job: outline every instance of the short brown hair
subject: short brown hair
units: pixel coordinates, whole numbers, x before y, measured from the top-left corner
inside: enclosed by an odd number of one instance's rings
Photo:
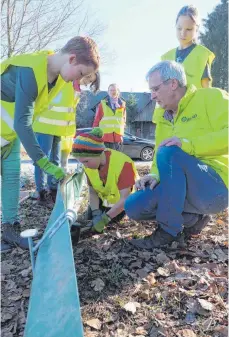
[[[62,53],[75,54],[77,58],[78,64],[90,65],[94,67],[96,71],[99,67],[100,62],[100,58],[98,49],[97,45],[94,40],[93,41],[90,37],[86,37],[76,36],[67,42],[66,44],[61,50]]]

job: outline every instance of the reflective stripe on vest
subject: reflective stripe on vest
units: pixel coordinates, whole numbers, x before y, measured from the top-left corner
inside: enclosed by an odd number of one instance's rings
[[[13,119],[5,109],[2,105],[1,107],[1,117],[4,122],[8,125],[10,129],[14,130],[13,123],[14,125],[14,121]]]
[[[3,147],[8,144],[11,143],[2,137],[0,137],[1,147]]]
[[[35,132],[45,133],[57,136],[67,136],[72,137],[75,135],[76,125],[76,107],[79,101],[79,94],[75,95],[74,89],[72,83],[67,83],[58,94],[54,96],[52,100],[49,104],[47,110],[43,111],[35,120],[33,124],[33,128]]]
[[[68,121],[58,120],[50,119],[43,117],[42,118],[41,116],[37,118],[37,121],[41,122],[39,123],[51,124],[49,125],[64,126],[68,126],[75,125],[75,121]]]
[[[61,112],[74,113],[75,109],[74,108],[66,107],[62,107],[50,105],[48,107],[49,110],[57,112]]]
[[[106,101],[102,100],[101,102],[103,113],[104,114],[102,118],[99,123],[99,127],[103,130],[104,134],[112,133],[114,132],[122,136],[124,133],[125,122],[124,117],[124,109],[125,111],[124,101],[122,107],[116,109],[115,112],[108,106]]]
[[[110,120],[121,121],[122,123],[123,119],[124,118],[120,118],[113,116],[115,117],[103,117],[103,120]]]

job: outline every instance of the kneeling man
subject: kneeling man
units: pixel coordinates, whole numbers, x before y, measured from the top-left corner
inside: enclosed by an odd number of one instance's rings
[[[147,220],[156,219],[158,225],[156,230],[149,238],[131,240],[132,244],[137,248],[149,250],[169,244],[180,237],[182,232],[188,239],[191,235],[200,233],[210,220],[210,214],[215,214],[227,208],[228,203],[228,94],[223,90],[216,88],[208,88],[196,89],[193,85],[187,86],[186,76],[182,65],[172,61],[164,61],[155,65],[148,73],[147,78],[152,97],[162,109],[157,109],[156,143],[155,152],[151,173],[139,180],[136,184],[138,191],[130,196],[126,200],[124,208],[128,216],[135,220]]]

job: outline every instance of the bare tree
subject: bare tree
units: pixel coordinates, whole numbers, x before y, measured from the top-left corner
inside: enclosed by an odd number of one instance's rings
[[[56,42],[65,38],[69,39],[74,36],[84,33],[94,38],[98,37],[105,27],[94,18],[92,23],[90,17],[94,17],[85,6],[85,0],[2,0],[1,7],[2,26],[1,33],[1,56],[4,58],[23,53],[36,51],[44,49],[48,45]]]

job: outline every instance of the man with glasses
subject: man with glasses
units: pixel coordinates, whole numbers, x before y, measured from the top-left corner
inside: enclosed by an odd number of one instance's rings
[[[163,61],[151,68],[147,75],[147,79],[152,96],[161,108],[157,115],[156,142],[155,154],[150,175],[143,176],[136,184],[137,192],[128,197],[125,203],[125,210],[128,216],[135,220],[157,220],[157,228],[151,236],[141,239],[132,239],[130,243],[140,249],[152,249],[168,245],[174,241],[179,241],[183,236],[187,239],[195,234],[199,234],[211,219],[209,214],[215,214],[225,209],[228,205],[228,191],[227,187],[228,179],[228,99],[228,94],[223,90],[216,88],[196,89],[193,85],[187,86],[186,76],[182,65],[172,61]]]

